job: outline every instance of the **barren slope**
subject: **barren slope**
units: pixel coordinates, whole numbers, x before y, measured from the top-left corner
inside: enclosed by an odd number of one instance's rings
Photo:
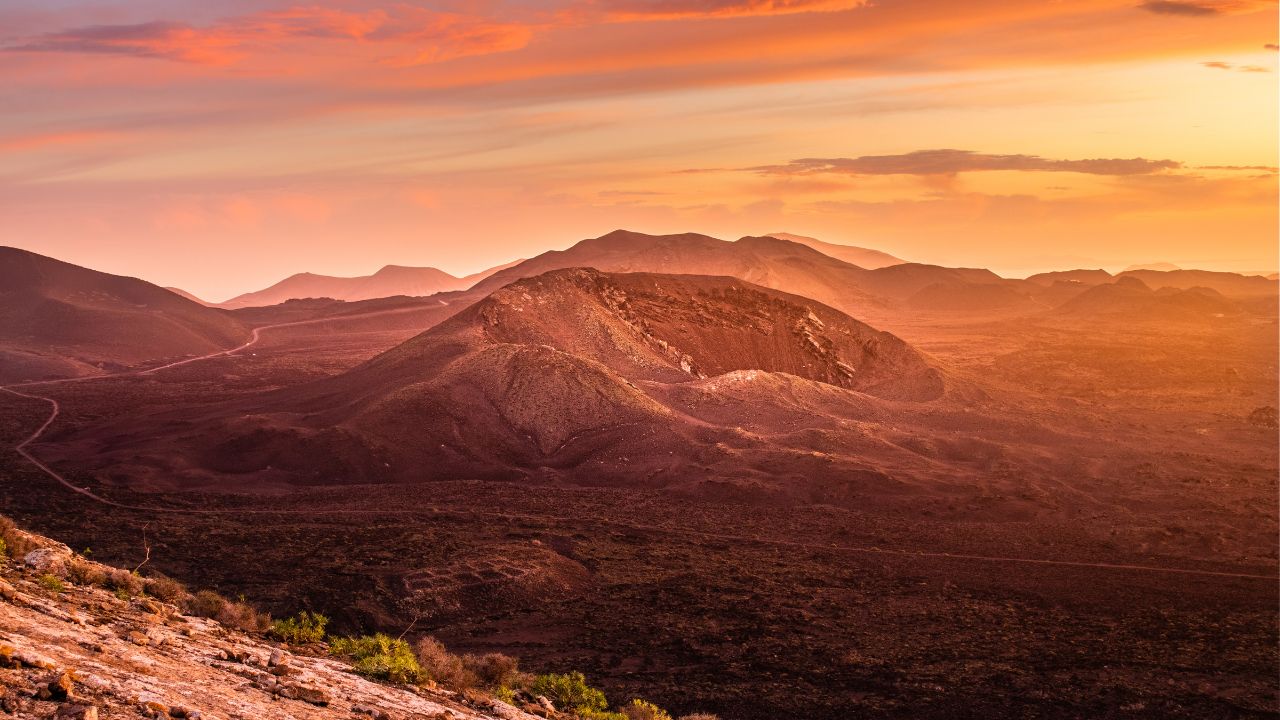
[[[0,382],[89,374],[148,361],[220,351],[246,340],[249,329],[225,312],[208,308],[165,289],[137,279],[98,272],[14,248],[0,247]]]
[[[804,396],[823,399],[836,418],[886,402],[913,404],[940,399],[946,388],[942,374],[907,344],[818,303],[726,278],[640,274],[610,274],[574,268],[516,282],[419,336],[338,377],[216,409],[193,423],[190,413],[141,419],[131,427],[114,427],[80,437],[103,468],[128,456],[133,479],[161,478],[218,484],[233,476],[294,483],[375,482],[478,477],[563,477],[577,481],[663,483],[692,480],[673,471],[692,464],[724,477],[751,475],[790,477],[813,458],[810,437],[791,438],[791,402],[774,387],[796,383]],[[758,379],[742,387],[737,416],[698,417],[715,392],[675,393],[676,386],[704,387],[720,378],[743,378]],[[744,437],[739,426],[757,424],[762,434]],[[841,460],[864,467],[855,450]]]

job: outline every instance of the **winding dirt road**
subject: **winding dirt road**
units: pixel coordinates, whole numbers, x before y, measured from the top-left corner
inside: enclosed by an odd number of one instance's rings
[[[41,425],[13,449],[24,458],[66,488],[103,505],[128,510],[155,513],[197,515],[233,514],[240,515],[332,515],[391,514],[482,517],[498,520],[520,520],[538,522],[587,522],[643,532],[650,532],[720,541],[827,552],[1046,566],[1260,580],[1276,582],[1280,577],[1269,575],[1121,563],[1093,562],[888,549],[876,547],[829,545],[769,539],[588,518],[477,511],[450,511],[437,508],[285,510],[237,509],[202,509],[142,506],[123,503],[105,498],[84,487],[77,486],[34,456],[27,448],[42,436],[58,417],[61,408],[56,399],[22,392],[14,388],[82,382],[112,378],[149,375],[160,371],[219,357],[230,356],[249,348],[260,342],[262,332],[273,329],[417,310],[421,308],[403,308],[349,316],[320,318],[262,326],[253,329],[249,340],[234,348],[169,363],[151,368],[118,373],[39,381],[0,386],[0,390],[19,397],[43,401],[50,404],[51,412]]]

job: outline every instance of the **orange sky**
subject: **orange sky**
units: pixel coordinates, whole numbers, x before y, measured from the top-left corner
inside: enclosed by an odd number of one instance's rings
[[[727,238],[783,230],[881,249],[912,260],[992,268],[1009,275],[1063,267],[1117,267],[1154,260],[1214,269],[1261,270],[1277,266],[1277,9],[1274,0],[970,0],[460,0],[449,2],[193,0],[46,0],[26,9],[0,4],[0,241],[111,272],[136,275],[217,301],[301,270],[342,275],[366,274],[385,264],[430,265],[461,274],[623,227],[650,232],[698,231]]]

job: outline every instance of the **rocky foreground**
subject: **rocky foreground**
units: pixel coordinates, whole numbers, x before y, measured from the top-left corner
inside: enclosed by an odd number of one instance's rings
[[[224,627],[216,621],[182,614],[177,607],[146,597],[126,599],[101,588],[72,584],[49,572],[74,558],[70,548],[38,536],[23,534],[36,549],[25,553],[21,561],[0,559],[0,716],[89,720],[100,718],[186,718],[190,720],[266,720],[298,718],[473,720],[539,720],[532,715],[496,700],[438,690],[383,685],[356,675],[345,661],[295,652],[282,645]]]

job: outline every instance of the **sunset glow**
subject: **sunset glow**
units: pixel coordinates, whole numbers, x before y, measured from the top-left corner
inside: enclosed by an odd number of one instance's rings
[[[695,230],[728,238],[784,230],[939,264],[988,267],[1011,276],[1063,267],[1107,267],[1161,261],[1211,269],[1273,272],[1277,264],[1277,14],[1275,2],[1240,0],[1025,2],[906,0],[629,0],[394,2],[350,0],[319,3],[61,0],[0,6],[0,231],[3,242],[111,272],[131,274],[219,301],[301,270],[359,276],[387,264],[430,265],[461,274],[623,227],[656,233]]]

